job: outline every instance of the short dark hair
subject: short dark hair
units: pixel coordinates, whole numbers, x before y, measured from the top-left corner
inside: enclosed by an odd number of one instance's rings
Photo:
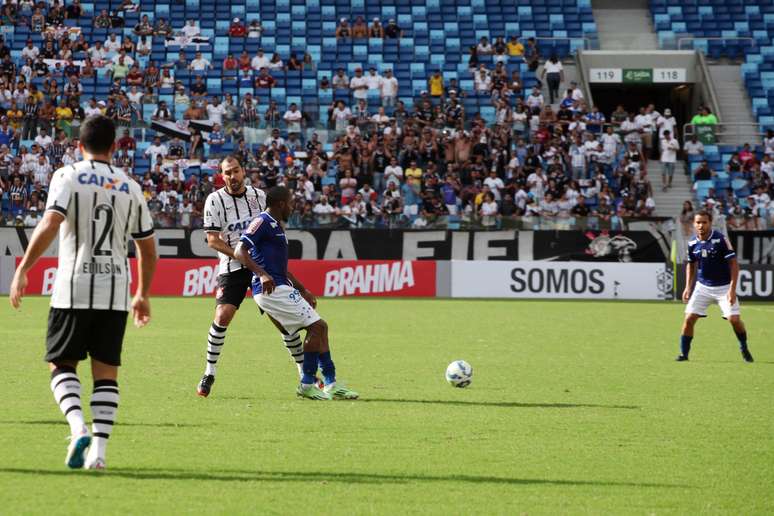
[[[274,186],[268,190],[266,199],[266,203],[267,207],[271,207],[276,206],[279,202],[288,201],[290,197],[290,191],[287,187],[283,186]]]
[[[95,154],[103,154],[109,152],[116,138],[116,131],[115,126],[112,120],[102,115],[95,115],[87,118],[80,127],[80,141],[86,151]]]
[[[709,210],[703,209],[698,211],[694,214],[694,219],[699,216],[703,217],[707,217],[710,222],[712,222],[713,218],[712,214]]]

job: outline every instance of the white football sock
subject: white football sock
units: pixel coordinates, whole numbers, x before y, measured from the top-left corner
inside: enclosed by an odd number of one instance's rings
[[[52,373],[50,385],[56,401],[66,418],[71,430],[71,435],[79,435],[83,433],[85,429],[85,423],[81,403],[81,385],[75,370],[69,367],[55,369]]]

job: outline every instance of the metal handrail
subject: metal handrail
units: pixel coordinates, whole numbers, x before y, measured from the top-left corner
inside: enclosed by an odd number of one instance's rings
[[[761,129],[760,124],[756,123],[719,123],[711,126],[713,134],[718,141],[722,140],[724,137],[735,136],[738,138],[742,136],[750,137],[752,141],[746,143],[760,144],[765,134]],[[685,141],[695,134],[697,135],[700,133],[694,129],[700,127],[706,127],[708,126],[687,123],[683,125],[683,133]],[[727,128],[734,128],[734,131],[723,130]],[[743,128],[749,128],[751,131],[742,131]]]
[[[751,37],[735,36],[737,37],[705,37],[691,36],[689,37],[684,37],[678,38],[678,42],[677,49],[682,51],[682,43],[685,41],[693,41],[698,40],[717,41],[742,40],[751,41],[754,47],[758,45],[755,39]]]
[[[699,66],[699,67],[704,78],[704,83],[708,89],[710,107],[720,123],[721,118],[720,106],[714,86],[714,81],[711,80],[708,67],[703,52],[697,50],[695,52]]]
[[[576,69],[580,84],[579,85],[582,89],[585,97],[587,100],[587,106],[593,106],[594,104],[586,69],[583,62],[583,50],[578,50],[576,53]]]

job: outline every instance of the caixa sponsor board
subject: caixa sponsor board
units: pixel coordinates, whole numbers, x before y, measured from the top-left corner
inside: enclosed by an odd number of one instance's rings
[[[329,260],[291,260],[288,267],[300,281],[317,296],[335,297],[344,296],[377,296],[432,297],[436,296],[436,261],[367,260],[363,261]],[[213,296],[217,291],[218,263],[213,260],[191,259],[161,259],[158,263],[156,273],[151,288],[151,294],[159,296]],[[47,257],[39,260],[28,275],[29,282],[27,293],[32,294],[50,295],[55,281],[57,269],[57,258]],[[129,259],[133,278],[137,275],[136,259]]]
[[[672,298],[672,274],[665,264],[647,263],[607,263],[557,262],[451,261],[451,297],[492,298],[543,298],[592,299],[650,299],[655,300]]]

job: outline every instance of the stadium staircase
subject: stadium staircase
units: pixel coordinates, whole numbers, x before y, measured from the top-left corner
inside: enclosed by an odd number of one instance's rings
[[[739,64],[710,64],[709,71],[717,96],[720,113],[720,118],[723,124],[732,124],[725,127],[724,134],[718,143],[739,146],[749,142],[753,144],[761,140],[751,140],[750,127],[739,126],[739,131],[735,131],[733,124],[755,124],[755,120],[752,111],[752,104],[742,81]]]
[[[683,202],[687,199],[691,199],[693,195],[691,191],[692,183],[681,163],[677,164],[673,180],[672,187],[666,193],[662,189],[662,178],[663,167],[659,160],[650,160],[648,163],[648,175],[652,184],[653,192],[653,197],[656,205],[655,212],[655,216],[673,217],[677,216],[681,210]]]
[[[617,0],[597,0],[592,3],[593,13],[597,25],[600,48],[604,50],[658,50],[658,41],[655,35],[647,0],[635,0],[624,2]]]

